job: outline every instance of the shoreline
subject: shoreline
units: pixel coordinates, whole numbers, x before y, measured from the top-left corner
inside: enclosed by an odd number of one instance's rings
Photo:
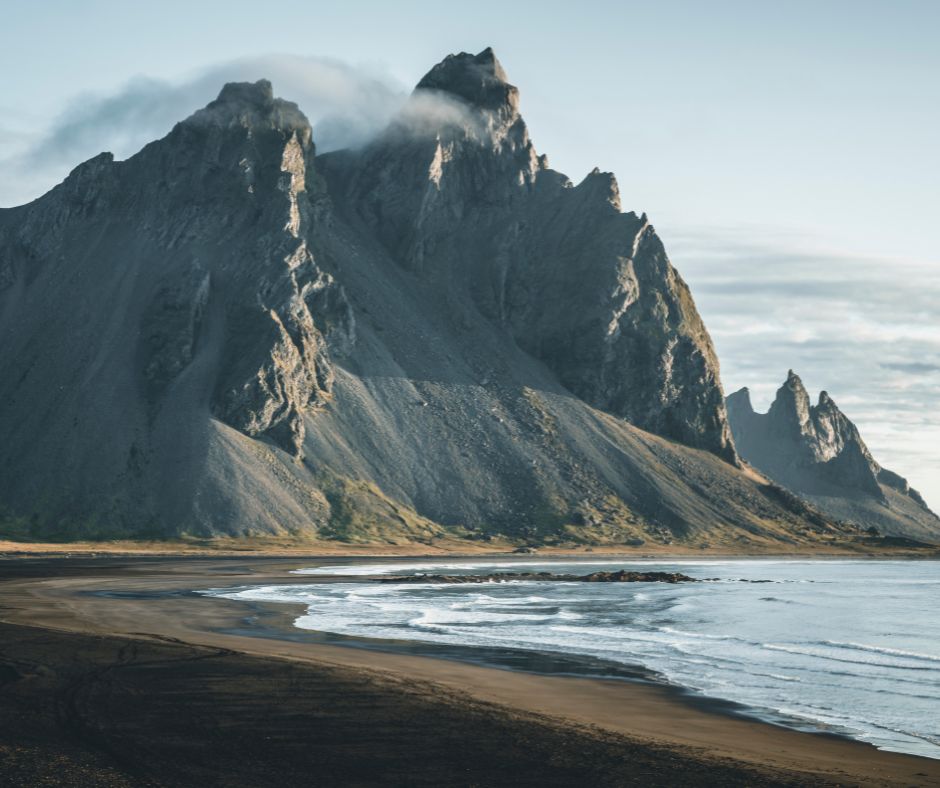
[[[229,600],[253,611],[253,615],[243,617],[252,620],[249,625],[220,630],[218,634],[324,646],[374,653],[415,657],[462,664],[493,670],[555,678],[583,679],[608,682],[619,682],[648,687],[692,708],[715,715],[865,746],[873,746],[846,733],[824,730],[808,722],[789,717],[770,709],[757,709],[738,702],[703,694],[682,685],[670,682],[661,673],[637,663],[621,663],[581,654],[569,654],[497,647],[451,645],[415,640],[373,639],[297,627],[293,622],[299,616],[287,614],[287,609],[299,608],[298,614],[306,611],[306,605],[299,603]],[[269,616],[279,620],[270,626],[258,621]],[[924,756],[889,750],[878,750],[914,757]],[[571,670],[564,670],[563,665],[571,665]]]
[[[226,630],[225,634],[335,646],[373,652],[416,656],[480,666],[485,668],[545,676],[622,681],[655,687],[686,704],[710,713],[875,747],[881,751],[926,758],[940,762],[940,756],[933,758],[920,753],[878,746],[859,737],[860,730],[829,726],[812,718],[790,715],[773,707],[753,706],[727,698],[711,695],[670,680],[655,668],[636,662],[622,662],[582,653],[555,651],[414,639],[371,638],[361,634],[344,634],[300,626],[293,622],[307,614],[307,603],[282,600],[234,599],[225,595],[231,588],[197,591],[202,597],[230,599],[253,611],[251,624]],[[398,566],[394,572],[335,574],[303,573],[291,576],[305,582],[378,584],[397,581]],[[475,559],[475,568],[530,564],[549,565],[553,561],[535,556],[514,556],[501,561],[493,557],[492,563]],[[584,556],[579,559],[584,564],[612,562],[618,566],[628,562],[602,556]],[[734,557],[727,559],[710,558],[692,561],[697,564],[740,560],[757,563],[763,559]],[[769,559],[772,563],[807,560],[807,558]],[[669,559],[632,559],[660,564]],[[390,561],[376,561],[376,568],[389,566]],[[690,558],[676,557],[676,564],[688,563]],[[409,567],[419,566],[424,559],[416,559]],[[427,582],[435,582],[436,574],[428,574]],[[268,617],[279,623],[270,626],[265,624]],[[430,566],[446,566],[432,561]],[[298,584],[296,579],[286,584]]]
[[[55,631],[181,643],[197,647],[226,649],[256,658],[295,661],[323,669],[363,671],[402,681],[430,681],[442,691],[464,693],[478,702],[494,704],[517,713],[542,715],[565,725],[588,726],[650,748],[665,747],[685,757],[702,756],[740,764],[741,768],[769,769],[804,780],[830,780],[859,785],[940,785],[940,760],[890,752],[834,734],[810,733],[728,713],[706,698],[707,709],[683,696],[679,688],[613,679],[531,673],[423,655],[397,653],[332,644],[300,642],[293,636],[294,605],[266,603],[265,625],[275,637],[244,634],[247,603],[191,593],[226,586],[330,582],[325,575],[292,575],[287,572],[321,560],[336,561],[340,556],[263,558],[253,557],[198,559],[189,556],[129,562],[119,558],[22,560],[1,562],[4,582],[0,582],[0,620]],[[548,559],[548,555],[502,556],[519,560]],[[578,558],[603,559],[602,554],[587,554]],[[365,556],[345,556],[348,561],[361,561]],[[73,572],[63,573],[64,565],[75,564]]]
[[[293,542],[276,539],[240,539],[141,541],[127,540],[80,542],[41,542],[17,541],[0,538],[0,560],[65,557],[93,557],[175,559],[283,558],[311,560],[341,560],[405,558],[415,559],[434,558],[467,559],[490,558],[618,558],[664,560],[685,558],[722,559],[775,559],[814,560],[847,559],[870,560],[940,560],[940,545],[916,548],[854,544],[826,546],[802,550],[763,549],[733,550],[726,545],[703,549],[684,546],[680,544],[604,545],[540,546],[533,553],[519,552],[517,543],[484,543],[453,539],[427,544],[416,543],[394,544],[327,542]]]

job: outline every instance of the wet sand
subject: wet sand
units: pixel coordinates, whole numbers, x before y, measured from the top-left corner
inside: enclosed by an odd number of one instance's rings
[[[316,562],[297,558],[79,558],[0,560],[0,652],[0,784],[79,784],[128,785],[582,785],[940,785],[940,761],[886,752],[837,737],[802,733],[726,714],[660,687],[623,681],[535,675],[431,658],[288,640],[299,605],[248,606],[235,601],[192,596],[191,590],[242,584],[322,582],[320,577],[289,575],[289,570]]]

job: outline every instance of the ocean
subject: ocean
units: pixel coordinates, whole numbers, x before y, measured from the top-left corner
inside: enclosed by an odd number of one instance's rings
[[[940,564],[929,561],[836,560],[615,560],[544,561],[528,559],[505,561],[452,561],[322,566],[296,571],[302,575],[347,575],[349,582],[212,589],[207,594],[240,600],[305,604],[306,612],[295,620],[296,628],[348,637],[447,645],[452,655],[484,653],[497,662],[500,651],[565,656],[566,672],[598,675],[598,665],[607,665],[616,677],[618,665],[707,698],[728,701],[760,719],[797,728],[846,735],[884,749],[940,758]],[[678,572],[713,582],[677,584],[645,583],[601,584],[525,581],[463,585],[377,584],[359,579],[368,574],[475,574],[502,571],[582,574],[619,569]]]

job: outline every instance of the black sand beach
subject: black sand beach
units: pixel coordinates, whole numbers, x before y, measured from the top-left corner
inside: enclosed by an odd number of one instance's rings
[[[231,584],[305,580],[286,572],[310,560],[239,557],[235,559],[148,559],[140,562],[113,558],[4,560],[0,571],[0,783],[7,785],[528,785],[940,785],[940,762],[885,752],[855,742],[793,731],[717,713],[654,687],[622,681],[541,676],[413,656],[230,634],[244,619],[246,607],[234,601],[193,597],[188,590]],[[283,611],[266,616],[265,626],[290,628],[291,613]]]

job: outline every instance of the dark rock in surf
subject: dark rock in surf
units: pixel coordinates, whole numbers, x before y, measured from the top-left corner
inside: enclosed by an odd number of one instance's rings
[[[481,575],[425,575],[387,576],[373,578],[376,582],[387,583],[418,583],[441,584],[493,583],[521,581],[601,583],[619,583],[648,582],[665,583],[698,582],[696,579],[680,573],[655,572],[635,572],[620,570],[611,572],[601,571],[585,575],[557,574],[547,572],[533,573],[520,573],[500,572]]]

